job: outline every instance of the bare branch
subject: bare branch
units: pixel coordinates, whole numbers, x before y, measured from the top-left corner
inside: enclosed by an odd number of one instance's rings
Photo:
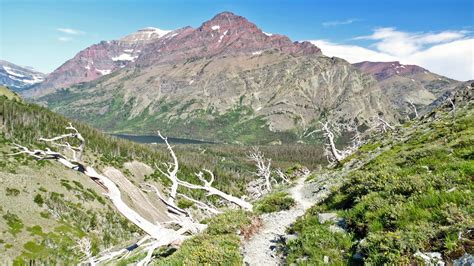
[[[172,205],[174,205],[174,200],[175,202],[178,186],[177,175],[179,168],[179,163],[176,155],[172,147],[169,143],[167,137],[165,137],[158,131],[157,133],[162,140],[164,141],[167,148],[173,160],[173,162],[168,164],[163,164],[167,167],[166,172],[166,173],[162,170],[158,168],[160,172],[168,178],[172,183],[170,190],[170,194],[168,199],[168,203]]]
[[[320,122],[321,125],[323,126],[322,129],[324,132],[324,134],[327,139],[326,149],[327,153],[330,162],[334,159],[337,163],[341,163],[339,162],[344,159],[344,156],[342,152],[336,148],[335,143],[335,138],[334,134],[329,128],[329,122],[324,123]]]
[[[378,122],[379,120],[379,124],[378,126],[383,132],[387,132],[388,130],[386,129],[390,129],[392,131],[396,129],[392,126],[386,121],[379,116],[377,118]]]
[[[203,170],[205,171],[211,175],[211,177],[210,181],[206,181],[203,176],[204,175],[202,172],[196,173],[196,175],[203,183],[203,185],[198,185],[194,184],[184,181],[178,179],[179,184],[185,187],[192,189],[198,189],[206,191],[209,195],[216,195],[243,208],[251,211],[253,207],[252,204],[249,203],[241,199],[231,195],[225,193],[218,189],[211,186],[213,181],[214,181],[214,176],[212,172],[206,169]]]
[[[415,118],[416,118],[420,117],[418,115],[417,109],[413,102],[414,101],[408,100],[408,102],[411,106],[413,109],[415,114]]]
[[[81,252],[85,255],[86,260],[88,260],[90,265],[92,266],[96,265],[92,256],[91,247],[92,247],[91,242],[89,238],[84,237],[84,238],[81,239],[77,241],[77,246]]]
[[[288,178],[283,171],[279,168],[277,169],[276,170],[277,175],[281,178],[279,179],[281,179],[286,183],[290,183],[290,182]]]
[[[205,203],[192,198],[184,194],[180,193],[178,193],[178,195],[196,204],[198,208],[203,209],[213,214],[220,214],[224,212],[218,210],[214,207],[212,207]]]
[[[52,145],[64,148],[72,152],[73,155],[72,160],[77,162],[81,161],[84,148],[85,144],[85,140],[75,127],[74,128],[70,122],[69,126],[65,128],[74,132],[70,133],[51,138],[40,138],[39,141],[50,142]],[[62,143],[58,143],[57,141],[61,141],[67,139],[67,138],[71,138],[79,140],[80,144],[79,146],[72,146],[67,142]]]
[[[448,100],[452,107],[452,113],[453,123],[455,122],[456,118],[456,107],[454,102],[453,99],[449,98],[448,99]]]
[[[158,197],[167,207],[168,212],[189,216],[188,212],[178,207],[174,202],[170,202],[163,197],[157,188],[153,185],[146,183],[142,185],[148,187],[152,190],[151,191],[155,193]]]
[[[260,178],[264,179],[265,181],[266,191],[267,189],[269,193],[272,189],[271,182],[270,183],[271,171],[271,159],[269,159],[265,158],[264,154],[260,151],[258,147],[252,147],[252,149],[250,152],[247,156],[248,158],[254,162],[257,168],[257,172],[255,174]]]

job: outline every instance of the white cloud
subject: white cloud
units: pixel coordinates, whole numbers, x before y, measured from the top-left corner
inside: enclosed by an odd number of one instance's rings
[[[81,35],[85,34],[85,32],[78,30],[70,28],[57,28],[57,31],[67,34],[74,35]]]
[[[474,38],[471,38],[438,45],[416,53],[407,58],[401,59],[402,63],[411,63],[419,65],[426,68],[432,72],[444,75],[448,77],[460,80],[467,80],[474,79]]]
[[[58,41],[63,42],[69,42],[73,40],[71,37],[60,37],[59,36]]]
[[[414,33],[398,31],[394,28],[380,28],[373,31],[373,34],[354,38],[360,40],[370,40],[374,43],[368,48],[355,45],[338,44],[322,40],[315,40],[311,42],[320,47],[325,55],[341,57],[352,63],[363,61],[399,61],[405,64],[415,64],[423,67],[431,71],[454,79],[463,80],[474,79],[474,38],[470,37],[466,31],[447,31],[436,33]]]
[[[396,56],[406,56],[425,48],[430,45],[444,43],[461,39],[465,37],[468,32],[464,31],[446,31],[438,33],[412,33],[399,31],[394,28],[379,28],[374,30],[373,34],[368,36],[362,36],[353,38],[357,40],[373,40],[377,42],[374,45],[377,50]]]
[[[321,24],[325,27],[330,27],[342,25],[346,25],[351,24],[357,21],[359,21],[359,19],[347,19],[347,20],[329,21],[324,22]]]
[[[396,57],[380,52],[379,52],[362,47],[361,46],[351,45],[338,44],[323,40],[315,40],[309,41],[322,49],[323,53],[328,56],[334,56],[342,58],[346,60],[351,63],[354,63],[364,61],[382,61],[397,61]]]

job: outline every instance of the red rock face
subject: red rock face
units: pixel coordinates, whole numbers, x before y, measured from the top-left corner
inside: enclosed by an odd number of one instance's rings
[[[154,64],[207,57],[222,56],[257,55],[267,50],[272,50],[289,54],[300,55],[321,54],[321,49],[308,42],[292,42],[288,37],[276,34],[272,35],[264,33],[254,24],[242,17],[229,12],[219,14],[196,29],[188,27],[169,32],[151,28],[144,29],[116,41],[103,42],[91,46],[80,52],[73,58],[69,60],[49,75],[42,84],[34,89],[40,94],[42,89],[50,89],[62,88],[82,82],[88,82],[127,66],[140,67],[146,67]]]
[[[100,77],[111,73],[119,69],[124,67],[135,60],[141,51],[142,44],[131,43],[119,41],[113,41],[107,42],[103,42],[93,45],[81,51],[73,58],[66,62],[50,74],[42,84],[34,90],[57,88],[62,88],[67,87],[73,84],[92,81]]]
[[[242,17],[229,12],[225,12],[217,15],[209,21],[203,23],[199,28],[195,29],[189,27],[178,30],[171,33],[162,38],[148,47],[146,52],[137,60],[137,64],[148,65],[158,62],[174,61],[192,58],[197,58],[219,56],[252,55],[256,55],[266,50],[276,50],[280,52],[291,54],[321,54],[321,49],[308,42],[292,42],[288,37],[276,34],[272,35],[265,33],[254,24]]]
[[[421,67],[414,65],[403,65],[396,61],[394,62],[370,62],[367,61],[353,64],[355,67],[366,73],[372,74],[379,81],[387,79],[395,75],[404,76],[412,75],[418,73],[422,73],[428,70]]]

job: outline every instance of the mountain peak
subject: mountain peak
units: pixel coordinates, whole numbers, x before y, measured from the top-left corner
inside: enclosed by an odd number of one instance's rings
[[[168,30],[163,30],[158,28],[152,27],[146,27],[124,37],[120,39],[120,41],[127,42],[146,42],[158,39],[172,31]]]
[[[224,12],[219,13],[214,16],[211,20],[211,21],[216,20],[226,19],[229,20],[247,20],[244,17],[240,16],[228,11],[224,11]]]
[[[234,32],[243,31],[259,31],[256,25],[250,22],[246,18],[237,15],[233,13],[227,11],[218,14],[211,19],[203,23],[199,29],[206,31],[213,31],[224,32],[228,30],[233,30]]]

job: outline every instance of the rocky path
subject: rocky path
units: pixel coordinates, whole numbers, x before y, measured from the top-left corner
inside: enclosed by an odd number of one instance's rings
[[[277,242],[285,235],[286,228],[296,221],[299,216],[303,215],[308,208],[329,194],[329,189],[322,187],[316,188],[313,186],[305,184],[306,175],[297,180],[297,184],[288,190],[289,194],[296,200],[296,206],[289,210],[266,214],[261,215],[263,225],[261,230],[243,245],[244,263],[248,265],[281,265],[281,259],[276,253]]]

